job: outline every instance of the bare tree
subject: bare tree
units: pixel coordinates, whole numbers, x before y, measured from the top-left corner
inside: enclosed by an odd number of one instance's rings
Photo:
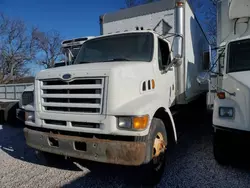
[[[33,46],[33,41],[31,33],[27,30],[26,26],[23,21],[19,20],[11,19],[4,15],[0,13],[0,83],[4,83],[4,84],[8,83],[14,79],[17,79],[27,74],[30,69],[25,65],[29,62],[31,62],[34,57],[35,53]]]
[[[138,5],[138,1],[136,0],[125,0],[125,3],[127,7],[133,7],[137,5]]]
[[[197,15],[199,15],[198,19],[200,22],[208,38],[210,43],[212,46],[216,46],[217,25],[217,2],[220,0],[205,0],[207,1],[201,0],[191,0],[189,1],[192,7],[192,8],[196,14]]]
[[[39,56],[37,58],[38,64],[43,65],[46,69],[48,68],[52,68],[55,64],[57,61],[61,60],[62,55],[61,48],[61,43],[62,39],[59,33],[59,32],[53,30],[53,31],[46,32],[42,32],[37,29],[34,33],[34,38],[36,42],[35,42],[39,52]]]
[[[2,34],[6,33],[9,20],[8,19],[3,13],[0,13],[0,35],[4,35]]]
[[[217,7],[216,6],[219,1],[220,0],[210,0],[210,1],[213,5],[213,6]]]

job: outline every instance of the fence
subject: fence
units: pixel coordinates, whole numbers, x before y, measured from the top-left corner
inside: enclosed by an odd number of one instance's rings
[[[0,99],[18,100],[21,98],[22,91],[23,92],[26,88],[27,87],[33,85],[33,83],[24,83],[20,84],[10,84],[0,85]]]

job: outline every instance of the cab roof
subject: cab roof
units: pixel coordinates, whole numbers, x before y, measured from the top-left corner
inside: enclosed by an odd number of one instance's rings
[[[163,36],[152,30],[132,30],[130,31],[125,31],[117,33],[114,33],[102,35],[95,37],[91,39],[88,40],[90,40],[94,39],[103,38],[110,36],[122,35],[126,34],[135,33],[152,33],[152,34],[157,36],[158,37],[164,39],[162,40],[170,41],[168,40]],[[170,35],[172,35],[171,33]]]

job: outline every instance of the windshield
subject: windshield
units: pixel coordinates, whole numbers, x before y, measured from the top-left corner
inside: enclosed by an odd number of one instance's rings
[[[101,62],[118,61],[143,61],[150,62],[152,58],[153,48],[153,34],[149,33],[131,33],[129,34],[121,34],[90,40],[84,43],[74,63],[76,64],[87,63]]]
[[[234,72],[245,71],[250,70],[250,40],[248,39],[249,40],[244,40],[233,42],[229,44],[229,50],[228,57],[229,61],[228,72]]]

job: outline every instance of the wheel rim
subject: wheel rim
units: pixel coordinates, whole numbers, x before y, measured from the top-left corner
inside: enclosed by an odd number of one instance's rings
[[[155,137],[153,147],[153,153],[152,151],[153,157],[152,155],[153,159],[153,163],[155,167],[155,170],[159,170],[162,166],[164,162],[165,158],[165,152],[167,144],[164,140],[163,134],[159,132],[158,132]]]

